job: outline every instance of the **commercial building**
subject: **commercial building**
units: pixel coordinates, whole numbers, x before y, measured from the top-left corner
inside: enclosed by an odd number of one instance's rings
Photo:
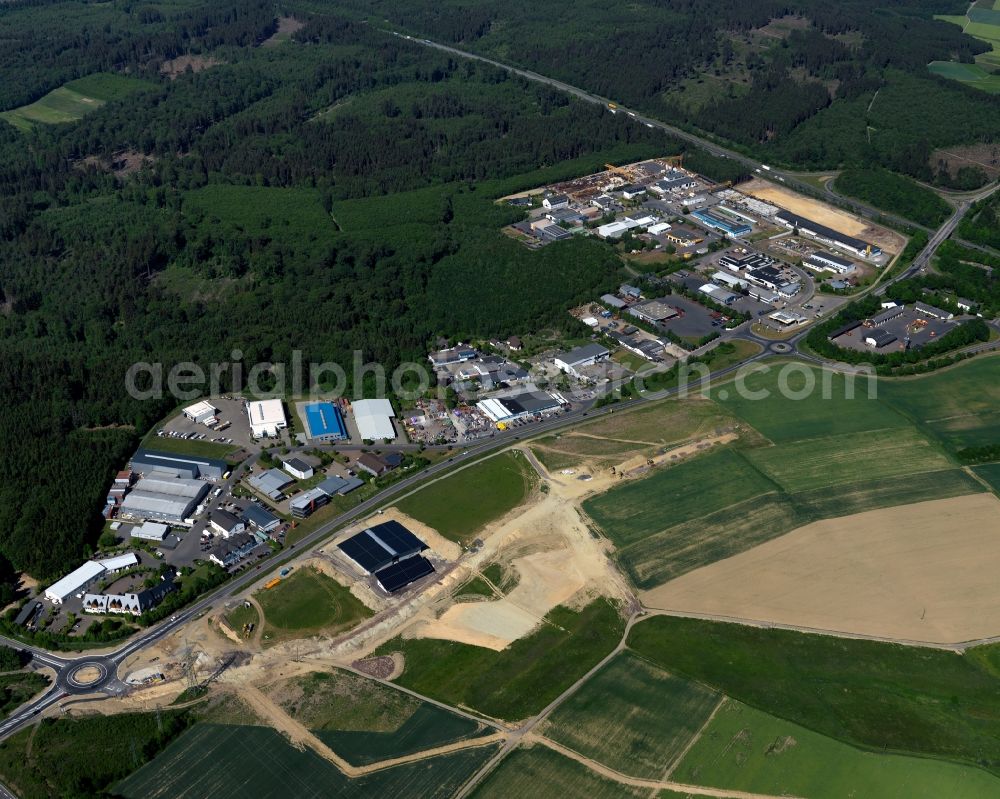
[[[312,439],[322,441],[328,441],[345,440],[349,437],[344,419],[339,407],[331,402],[315,402],[304,406],[308,436]]]
[[[829,271],[838,274],[843,274],[852,270],[854,266],[851,262],[837,256],[831,253],[820,251],[816,251],[803,260],[803,265],[818,271]]]
[[[800,234],[810,237],[829,245],[836,246],[860,257],[868,258],[880,255],[882,250],[872,243],[847,235],[809,219],[782,209],[774,215],[774,219],[789,229],[797,229]]]
[[[740,296],[720,287],[711,283],[707,283],[699,287],[699,292],[707,296],[717,303],[723,305],[732,305]]]
[[[698,220],[703,224],[709,228],[721,231],[731,237],[738,237],[747,235],[752,232],[752,227],[747,223],[734,219],[727,218],[720,213],[717,213],[710,210],[697,210],[690,215]]]
[[[568,352],[557,354],[554,358],[554,363],[561,371],[578,377],[582,376],[579,370],[605,360],[610,356],[610,351],[595,342],[574,349]]]
[[[566,404],[565,400],[558,392],[546,392],[537,391],[523,393],[506,397],[496,397],[483,400],[477,403],[477,408],[494,423],[507,423],[534,416],[556,411]]]
[[[207,401],[199,401],[199,402],[184,408],[182,412],[185,417],[197,423],[208,425],[215,424],[218,410]]]
[[[806,317],[795,313],[779,310],[769,315],[768,318],[772,319],[784,327],[788,327],[808,321]]]
[[[247,479],[247,483],[256,491],[272,500],[277,501],[283,498],[283,490],[294,482],[293,478],[280,469],[273,468],[261,473],[252,475]]]
[[[243,520],[251,527],[266,533],[270,533],[281,525],[281,519],[256,503],[252,503],[242,511]]]
[[[640,185],[635,184],[632,184],[621,187],[618,191],[622,195],[624,199],[629,200],[635,199],[646,194],[646,188]]]
[[[779,301],[780,297],[777,293],[763,287],[750,285],[747,290],[747,294],[752,298],[764,303],[772,304]]]
[[[97,559],[94,561],[104,568],[107,573],[113,574],[138,565],[139,559],[135,553],[130,552],[125,554],[103,559]]]
[[[360,469],[376,477],[386,473],[391,469],[390,465],[384,460],[375,454],[369,453],[363,453],[355,460],[355,466]]]
[[[607,194],[603,194],[591,199],[591,205],[606,213],[614,212],[623,208],[617,198]]]
[[[103,615],[114,614],[128,614],[134,616],[138,616],[160,604],[164,597],[176,589],[176,585],[172,579],[163,579],[159,584],[139,592],[129,592],[122,594],[85,594],[82,608],[84,612]]]
[[[396,432],[393,425],[392,419],[395,415],[390,400],[384,399],[375,399],[357,400],[352,405],[354,416],[361,438],[365,440],[390,440],[396,438]]]
[[[201,480],[154,473],[140,479],[133,490],[126,496],[121,505],[121,514],[138,519],[147,519],[180,522],[188,518],[209,489],[209,484]]]
[[[641,298],[641,290],[633,285],[627,284],[621,284],[618,291],[619,295],[631,300],[636,300]]]
[[[246,406],[251,428],[251,433],[254,438],[271,437],[278,437],[279,431],[287,427],[287,420],[283,404],[280,399],[269,399],[271,400],[253,401],[248,402]]]
[[[665,234],[666,238],[671,242],[680,246],[692,246],[700,243],[705,239],[701,235],[689,228],[678,226],[673,228]]]
[[[292,516],[296,518],[306,518],[318,509],[324,506],[329,502],[330,496],[324,491],[317,487],[315,487],[297,495],[290,500],[289,505],[289,510]]]
[[[391,594],[399,591],[419,579],[434,573],[434,566],[424,556],[415,556],[386,567],[375,574],[376,581],[383,590]]]
[[[296,457],[292,457],[282,463],[284,470],[297,479],[303,480],[311,478],[314,473],[313,467],[304,461]]]
[[[603,294],[600,299],[601,304],[608,308],[613,308],[618,310],[623,309],[627,306],[627,303],[623,300],[611,294]]]
[[[460,345],[455,347],[446,348],[430,354],[428,357],[430,361],[435,368],[439,368],[477,358],[479,354],[475,348],[467,346]]]
[[[871,326],[879,326],[899,317],[903,315],[905,311],[905,305],[897,305],[888,308],[870,319],[869,322]]]
[[[317,485],[317,488],[324,492],[331,497],[335,495],[344,495],[364,485],[364,481],[356,477],[348,477],[330,476]]]
[[[543,207],[548,210],[559,208],[565,208],[569,206],[570,202],[569,198],[563,194],[552,194],[545,197],[542,202]]]
[[[154,473],[189,479],[201,478],[218,481],[230,468],[224,460],[163,452],[141,448],[135,452],[131,462],[133,471],[149,476]]]
[[[650,186],[651,190],[661,195],[669,193],[692,189],[698,186],[697,181],[689,177],[678,177],[658,180]]]
[[[209,523],[211,528],[226,539],[237,533],[244,532],[246,528],[245,522],[233,514],[225,510],[217,509],[213,509],[209,515]]]
[[[165,539],[169,532],[169,525],[162,523],[149,521],[145,521],[142,525],[133,526],[130,533],[131,538],[154,542],[161,542]]]
[[[209,560],[224,568],[229,568],[237,563],[255,549],[258,545],[257,539],[249,533],[242,532],[234,535],[215,544],[209,552]]]

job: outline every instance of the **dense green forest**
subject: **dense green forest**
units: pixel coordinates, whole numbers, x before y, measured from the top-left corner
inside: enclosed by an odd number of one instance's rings
[[[960,224],[958,230],[958,234],[968,241],[1000,249],[1000,196],[996,192],[992,196],[975,204]]]
[[[966,13],[966,0],[843,0],[834,4],[817,0],[758,0],[749,4],[727,0],[646,0],[620,5],[584,0],[554,23],[550,8],[524,0],[413,0],[404,4],[381,0],[345,0],[345,5],[370,18],[372,24],[394,26],[513,62],[580,86],[669,121],[726,138],[763,159],[803,167],[827,168],[872,161],[924,180],[966,184],[974,176],[944,172],[931,154],[939,146],[995,140],[1000,126],[1000,96],[990,96],[929,73],[927,65],[932,59],[969,61],[989,47],[953,25],[932,19],[935,14]]]
[[[869,166],[844,170],[836,179],[835,188],[842,193],[862,200],[874,206],[899,215],[928,227],[938,227],[953,213],[951,207],[935,192],[907,178],[876,166]]]
[[[337,15],[303,15],[304,27],[280,47],[255,47],[275,24],[255,0],[220,6],[200,0],[98,4],[34,0],[0,5],[0,30],[32,51],[30,80],[18,81],[28,57],[3,51],[0,81],[7,92],[0,109],[28,101],[89,70],[114,68],[142,76],[151,86],[96,109],[72,125],[37,125],[26,133],[0,122],[0,389],[5,399],[0,415],[0,552],[15,566],[47,580],[76,565],[99,535],[104,491],[143,433],[179,400],[136,401],[124,391],[124,373],[133,362],[229,362],[235,349],[245,367],[261,361],[286,362],[300,349],[305,363],[334,360],[349,368],[354,350],[389,367],[423,357],[436,336],[500,335],[575,324],[563,309],[620,281],[622,264],[610,248],[594,240],[573,240],[533,253],[497,232],[521,213],[493,202],[504,193],[592,170],[604,163],[682,151],[681,145],[663,135],[492,67],[456,60]],[[158,65],[179,51],[212,55],[214,66],[168,79]],[[692,150],[690,163],[721,176],[738,177],[729,162]],[[77,16],[93,28],[59,24],[43,35],[36,21]],[[124,153],[144,156],[141,168],[118,170]],[[9,587],[10,563],[0,574]]]

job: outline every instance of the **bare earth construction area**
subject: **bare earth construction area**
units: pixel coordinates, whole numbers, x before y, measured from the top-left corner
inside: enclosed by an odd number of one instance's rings
[[[896,639],[951,644],[1000,635],[1000,499],[984,494],[918,503],[816,522],[741,554],[690,573],[640,595],[648,608],[728,617]]]

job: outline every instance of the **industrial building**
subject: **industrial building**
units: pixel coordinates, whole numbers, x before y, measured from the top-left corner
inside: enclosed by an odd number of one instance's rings
[[[896,341],[897,337],[890,332],[876,328],[866,332],[864,336],[864,341],[867,346],[876,349],[882,348]]]
[[[850,262],[833,254],[821,251],[816,251],[803,260],[803,265],[818,271],[829,271],[838,274],[843,274],[852,270],[855,266]]]
[[[364,485],[364,481],[356,477],[349,477],[329,476],[315,487],[317,487],[331,497],[335,495],[344,495]]]
[[[307,431],[310,439],[322,441],[330,441],[345,440],[349,437],[344,419],[339,407],[331,402],[315,402],[304,406]]]
[[[477,403],[477,408],[494,423],[507,423],[557,410],[566,403],[562,396],[556,392],[526,392],[512,396],[491,398],[483,400]]]
[[[746,281],[728,273],[720,271],[716,271],[712,276],[713,281],[721,285],[727,286],[731,289],[741,290],[747,288],[749,284]]]
[[[280,518],[256,503],[251,503],[242,512],[242,516],[244,521],[253,528],[265,533],[269,533],[280,526],[281,522]]]
[[[419,554],[427,549],[427,545],[399,522],[392,520],[367,528],[337,545],[340,550],[366,573],[373,574],[386,567],[403,559]]]
[[[569,206],[570,202],[569,198],[563,194],[551,194],[543,199],[542,204],[545,209],[550,210],[558,208],[564,208]]]
[[[666,303],[665,298],[654,299],[633,305],[628,309],[628,313],[641,320],[651,324],[656,324],[677,317],[679,314],[678,310]]]
[[[611,294],[605,294],[601,296],[600,301],[605,307],[612,308],[619,310],[627,307],[627,303],[623,300]]]
[[[717,303],[726,306],[733,304],[740,296],[712,283],[708,283],[699,286],[699,292],[707,296]]]
[[[311,478],[314,473],[313,467],[301,459],[296,457],[292,457],[282,463],[284,470],[297,479],[304,480]]]
[[[617,190],[622,195],[624,199],[629,200],[635,199],[646,194],[646,188],[643,186],[635,184],[629,184]]]
[[[672,224],[665,222],[660,222],[647,227],[647,233],[654,235],[661,235],[672,229]]]
[[[390,440],[396,438],[396,433],[392,420],[395,414],[389,399],[368,399],[355,401],[352,405],[355,421],[362,439],[371,441],[380,440]]]
[[[253,401],[248,402],[246,406],[251,428],[251,433],[254,438],[271,437],[278,437],[279,431],[287,427],[287,420],[283,404],[280,399],[269,399],[271,400]]]
[[[741,255],[736,255],[727,253],[720,257],[719,262],[720,266],[737,272],[769,266],[773,266],[775,262],[773,258],[757,252],[752,252]]]
[[[209,426],[215,424],[217,420],[216,417],[218,410],[207,401],[201,401],[190,406],[184,408],[182,412],[185,417],[195,422]]]
[[[578,377],[582,377],[580,370],[610,358],[610,351],[595,342],[574,349],[568,352],[557,354],[554,358],[554,363],[561,371]]]
[[[438,368],[474,359],[478,357],[478,353],[476,349],[472,347],[459,345],[455,347],[446,348],[430,354],[428,358],[434,367]]]
[[[329,502],[330,496],[324,491],[317,487],[314,487],[292,498],[289,503],[289,510],[292,516],[296,518],[306,518],[321,507],[325,506]]]
[[[228,511],[220,509],[213,509],[209,515],[209,523],[211,528],[226,539],[237,533],[245,531],[246,526],[244,521]]]
[[[747,223],[734,219],[729,219],[719,213],[709,210],[697,210],[690,215],[709,228],[721,231],[731,237],[739,237],[747,235],[752,232],[752,227]]]
[[[45,590],[44,597],[54,604],[62,604],[66,599],[88,587],[102,577],[110,573],[114,573],[138,564],[138,559],[134,553],[129,553],[118,557],[101,560],[89,560],[72,572],[61,579]]]
[[[772,304],[779,301],[780,297],[777,293],[763,287],[750,285],[747,290],[748,296],[763,303]]]
[[[878,246],[854,237],[845,234],[783,209],[773,216],[775,220],[789,229],[798,230],[800,234],[808,236],[822,242],[848,251],[860,257],[868,258],[877,256],[881,254],[881,250]]]
[[[294,482],[293,478],[280,469],[273,468],[261,473],[252,475],[247,479],[247,483],[255,490],[275,502],[283,498],[283,490]]]
[[[146,521],[141,525],[133,526],[130,533],[131,538],[159,543],[165,539],[169,532],[169,526],[163,523],[150,521]]]
[[[701,235],[689,228],[682,227],[678,226],[665,233],[667,240],[680,246],[692,246],[700,243],[705,239]]]
[[[905,311],[905,305],[897,305],[888,308],[870,319],[869,322],[871,326],[879,326],[903,315]]]
[[[925,317],[930,317],[947,321],[953,319],[954,314],[948,311],[920,302],[916,302],[914,306],[914,311],[919,315]]]
[[[121,505],[121,513],[134,518],[181,522],[188,518],[191,513],[208,491],[209,485],[206,481],[154,473],[140,479],[133,490],[126,496]]]
[[[211,458],[190,456],[157,451],[140,448],[135,453],[131,462],[133,471],[149,476],[155,473],[190,479],[199,478],[218,481],[229,469],[229,465],[223,460]]]
[[[435,572],[433,566],[424,556],[415,556],[386,567],[375,574],[376,581],[383,590],[391,594],[399,591],[419,579]]]

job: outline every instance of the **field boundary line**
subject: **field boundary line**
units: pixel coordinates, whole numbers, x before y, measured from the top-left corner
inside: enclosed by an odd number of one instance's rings
[[[718,702],[702,725],[695,733],[669,766],[663,776],[663,780],[667,781],[689,752],[701,737],[704,732],[714,719],[719,711],[729,700],[725,694],[722,694]]]
[[[619,783],[636,787],[657,790],[669,790],[701,796],[718,797],[722,799],[798,799],[790,794],[779,796],[704,786],[699,786],[665,780],[658,780],[628,776],[558,743],[540,734],[532,734],[528,736],[528,742],[536,742],[584,766],[595,773]]]
[[[1000,641],[1000,636],[949,643],[924,641],[913,639],[899,639],[868,634],[809,627],[804,625],[798,625],[717,614],[712,614],[663,608],[642,607],[648,616],[661,616],[702,620],[760,628],[782,630],[801,633],[895,645],[950,651],[961,654],[965,649],[975,646]]]

